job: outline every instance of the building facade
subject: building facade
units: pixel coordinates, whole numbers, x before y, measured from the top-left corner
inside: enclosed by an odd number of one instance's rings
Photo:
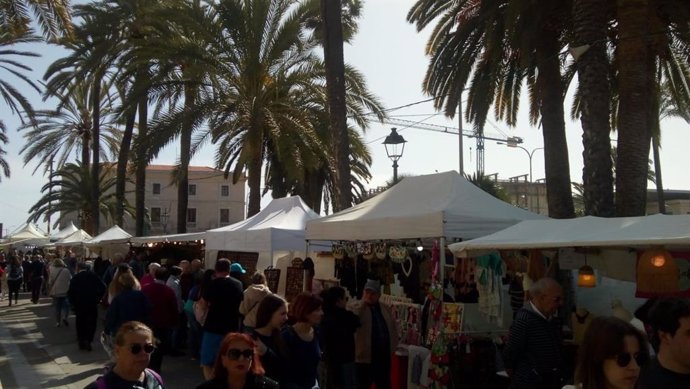
[[[546,186],[545,182],[541,180],[536,182],[529,182],[526,175],[515,177],[506,180],[497,180],[498,183],[509,197],[511,204],[529,211],[543,215],[548,216],[548,204]]]
[[[187,232],[199,232],[235,223],[244,219],[246,199],[245,192],[245,176],[234,185],[231,178],[225,179],[222,171],[208,167],[198,166],[190,166],[188,170],[189,183],[188,188],[189,193],[187,214],[181,216],[186,220]],[[145,235],[156,235],[173,234],[177,232],[177,193],[178,189],[173,179],[174,165],[149,165],[146,170],[146,183],[145,206],[148,211],[150,221],[145,228]],[[135,219],[126,215],[124,219],[124,225],[120,227],[135,236]],[[126,199],[133,208],[135,203],[134,183],[128,181],[126,189]],[[68,215],[63,219],[62,224],[68,224],[71,220],[76,225],[80,225],[78,215]],[[111,227],[101,218],[101,232]]]

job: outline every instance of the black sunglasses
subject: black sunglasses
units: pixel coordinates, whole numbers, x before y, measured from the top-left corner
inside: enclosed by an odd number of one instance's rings
[[[236,349],[228,349],[227,353],[227,357],[230,359],[235,360],[239,360],[241,356],[242,357],[246,359],[250,359],[252,358],[254,354],[253,350],[249,349],[242,350]]]
[[[130,345],[130,349],[131,353],[135,355],[140,353],[143,350],[146,354],[150,354],[155,350],[155,346],[154,345],[149,343],[145,344],[141,344],[135,343]]]
[[[633,358],[638,366],[642,366],[645,362],[645,356],[639,353],[633,355],[628,352],[624,352],[616,355],[616,362],[619,367],[623,368],[628,366]]]

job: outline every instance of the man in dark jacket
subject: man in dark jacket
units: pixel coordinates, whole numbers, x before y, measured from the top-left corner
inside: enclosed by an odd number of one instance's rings
[[[324,358],[326,366],[328,384],[322,386],[331,388],[346,389],[354,389],[355,385],[354,379],[355,373],[355,349],[354,334],[361,324],[358,316],[345,308],[347,300],[346,290],[338,285],[322,291],[324,316],[320,325]]]
[[[504,351],[504,360],[507,372],[511,377],[510,389],[558,389],[562,388],[563,368],[561,322],[556,316],[558,309],[562,303],[562,288],[556,281],[550,278],[542,278],[534,283],[529,291],[531,299],[525,306],[516,312],[515,318],[511,326],[507,345]]]
[[[88,264],[81,262],[77,264],[77,273],[70,281],[68,292],[68,299],[75,313],[76,319],[76,331],[80,350],[92,350],[91,344],[93,340],[96,329],[98,316],[98,305],[106,289],[105,285],[97,275],[91,271]]]

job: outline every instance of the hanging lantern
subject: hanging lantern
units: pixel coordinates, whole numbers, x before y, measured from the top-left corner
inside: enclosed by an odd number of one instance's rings
[[[578,274],[578,287],[596,287],[596,278],[594,270],[591,266],[585,265],[579,269]]]
[[[643,252],[638,260],[637,271],[637,275],[638,293],[661,294],[674,293],[679,291],[679,279],[680,269],[669,252],[663,249],[651,249]]]

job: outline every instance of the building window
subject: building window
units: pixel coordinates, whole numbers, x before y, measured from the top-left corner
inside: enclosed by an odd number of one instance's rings
[[[228,197],[229,195],[229,185],[222,185],[221,188],[221,196],[224,197]]]
[[[157,207],[152,207],[150,216],[152,224],[153,223],[160,223],[161,221],[161,208]]]
[[[190,223],[196,223],[197,221],[197,212],[196,208],[188,208],[187,213],[187,222]]]
[[[152,192],[155,195],[160,195],[161,191],[161,184],[159,183],[153,183]]]
[[[196,196],[196,193],[197,189],[196,184],[189,184],[188,187],[188,194],[191,196]]]
[[[223,208],[225,209],[220,209],[220,223],[224,224],[228,224],[230,221],[230,216],[229,209]]]

